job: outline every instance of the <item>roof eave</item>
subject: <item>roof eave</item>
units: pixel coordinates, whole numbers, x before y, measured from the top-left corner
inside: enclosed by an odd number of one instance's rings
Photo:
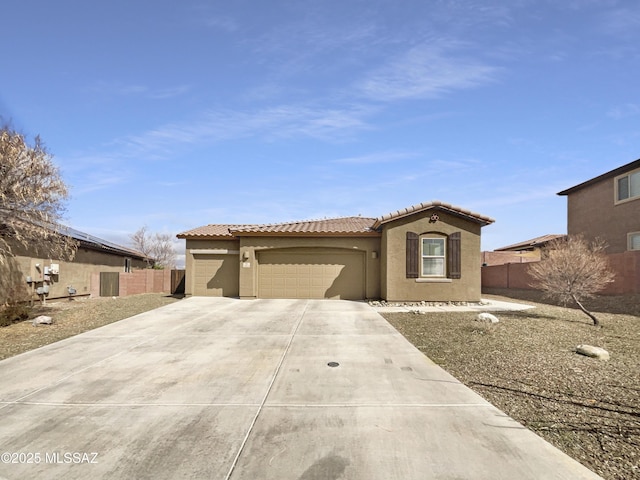
[[[634,161],[610,171],[562,191],[556,194],[560,196],[565,196],[604,180],[618,176],[630,171],[640,168],[640,159]]]
[[[277,237],[375,237],[380,236],[380,233],[376,231],[366,232],[264,232],[242,231],[232,231],[233,235],[237,237],[258,237],[262,236]]]
[[[229,234],[224,235],[206,234],[188,234],[184,233],[176,235],[177,239],[192,240],[207,240],[214,239],[219,240],[217,239],[224,240],[232,240],[237,238],[236,236]]]

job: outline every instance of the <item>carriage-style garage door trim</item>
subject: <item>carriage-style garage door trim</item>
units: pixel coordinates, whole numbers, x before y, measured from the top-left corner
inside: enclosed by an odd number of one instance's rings
[[[365,252],[335,248],[292,248],[268,250],[257,252],[258,268],[258,298],[330,298],[360,300],[365,298]]]

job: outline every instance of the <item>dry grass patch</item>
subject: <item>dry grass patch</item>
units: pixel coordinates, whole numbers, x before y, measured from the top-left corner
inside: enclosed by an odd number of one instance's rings
[[[489,325],[475,321],[476,313],[438,313],[419,315],[409,313],[383,314],[388,321],[430,358],[506,413],[606,479],[617,480],[640,479],[640,317],[635,314],[638,305],[635,299],[619,299],[615,303],[610,297],[598,301],[614,305],[613,311],[626,313],[604,313],[602,308],[595,308],[604,327],[596,329],[581,311],[535,302],[536,309],[522,312],[497,313],[501,323]],[[581,344],[588,344],[605,348],[611,355],[611,361],[605,362],[575,354],[575,348]],[[508,301],[513,299],[488,295],[487,297]],[[621,305],[628,302],[627,309]]]

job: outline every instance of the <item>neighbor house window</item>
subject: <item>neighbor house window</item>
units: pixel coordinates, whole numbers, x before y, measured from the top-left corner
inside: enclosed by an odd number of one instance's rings
[[[445,276],[445,238],[437,238],[423,237],[421,240],[421,246],[422,250],[421,257],[421,276],[431,277],[436,276]]]
[[[125,258],[125,264],[124,269],[125,273],[130,273],[132,269],[132,262],[131,258]]]
[[[616,178],[616,196],[617,201],[623,201],[635,198],[640,197],[640,170]]]
[[[633,232],[635,233],[630,233],[628,236],[628,249],[631,250],[640,250],[640,232]]]

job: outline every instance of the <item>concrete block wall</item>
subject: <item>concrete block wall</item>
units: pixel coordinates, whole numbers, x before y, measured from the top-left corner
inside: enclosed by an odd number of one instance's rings
[[[610,266],[615,275],[615,280],[599,293],[606,295],[621,295],[631,293],[640,293],[640,251],[628,251],[621,253],[608,255]],[[509,264],[488,266],[482,267],[482,288],[516,289],[535,290],[531,285],[533,280],[528,271],[530,263],[513,263]]]
[[[119,277],[119,296],[126,296],[147,293],[171,293],[171,270],[140,269],[127,273],[120,272]],[[93,273],[91,276],[91,297],[100,297],[100,273]]]
[[[171,270],[161,270],[146,269],[142,270],[135,270],[129,273],[121,273],[119,279],[119,295],[123,296],[147,293],[170,293],[171,281]]]

